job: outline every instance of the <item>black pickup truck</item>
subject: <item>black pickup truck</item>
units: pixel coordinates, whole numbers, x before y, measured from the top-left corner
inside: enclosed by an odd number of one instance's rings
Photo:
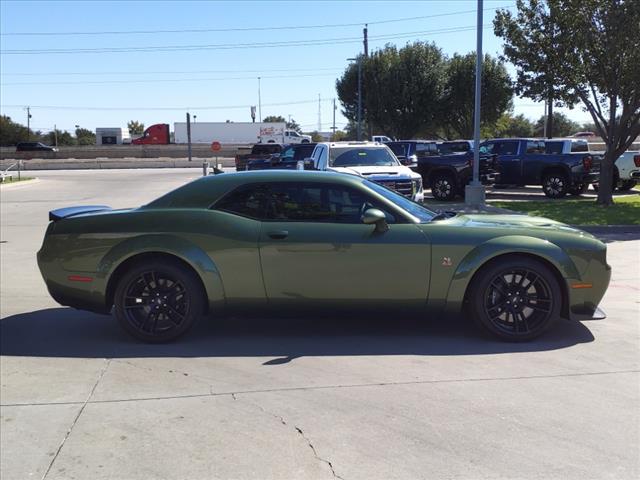
[[[310,158],[317,143],[302,143],[300,144],[296,144],[286,145],[279,155],[273,155],[269,158],[248,160],[246,166],[246,170],[257,170],[274,168],[281,169],[296,169],[298,161],[304,161],[305,158]]]
[[[464,196],[465,186],[472,180],[473,170],[473,155],[472,142],[466,141],[448,141],[444,142],[430,142],[431,146],[427,148],[423,147],[419,150],[415,149],[415,161],[410,167],[422,176],[425,188],[430,186],[433,197],[441,201],[449,201],[455,199],[457,195]],[[493,184],[498,177],[495,156],[490,154],[482,154],[480,158],[480,179],[483,184]],[[393,142],[395,143],[411,143],[407,142]]]
[[[235,157],[235,161],[236,171],[246,170],[248,162],[256,160],[269,160],[279,157],[284,147],[283,145],[275,143],[261,143],[253,145],[250,153],[244,154],[237,154]]]
[[[551,198],[562,198],[567,194],[578,195],[585,192],[589,184],[598,182],[601,156],[588,152],[562,153],[548,153],[544,140],[530,139],[507,138],[487,140],[481,144],[481,152],[496,155],[498,159],[498,166],[500,173],[500,184],[514,184],[519,186],[530,185],[541,185],[545,195]]]

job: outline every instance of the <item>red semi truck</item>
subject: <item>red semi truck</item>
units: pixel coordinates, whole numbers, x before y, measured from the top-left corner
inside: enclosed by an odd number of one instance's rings
[[[170,144],[170,129],[169,124],[154,124],[146,129],[141,137],[134,139],[131,143],[135,145],[156,144]]]

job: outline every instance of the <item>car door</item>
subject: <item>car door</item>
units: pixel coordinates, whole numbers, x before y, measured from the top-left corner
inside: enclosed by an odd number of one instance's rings
[[[362,211],[369,207],[380,207],[377,201],[363,190],[337,184],[288,182],[268,184],[271,192],[267,220],[262,223],[259,241],[260,260],[267,298],[271,304],[303,305],[308,304],[333,305],[347,305],[365,302],[369,305],[425,305],[428,294],[430,271],[430,245],[426,237],[415,224],[403,223],[388,212],[389,230],[383,233],[375,232],[375,226],[361,223]]]
[[[498,155],[498,159],[500,170],[500,183],[505,184],[520,184],[522,181],[522,159],[518,152],[519,142],[517,141],[504,140],[493,142],[493,150],[487,153],[492,153]]]

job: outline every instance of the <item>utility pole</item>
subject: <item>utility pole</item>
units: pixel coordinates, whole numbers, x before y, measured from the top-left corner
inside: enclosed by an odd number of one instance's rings
[[[26,107],[27,113],[27,125],[28,129],[27,134],[27,141],[31,140],[30,139],[30,120],[32,116],[30,113],[30,106]]]
[[[332,130],[333,134],[332,136],[332,140],[335,141],[336,131],[336,125],[335,121],[336,113],[336,100],[334,96],[333,101],[333,121]]]
[[[190,115],[188,111],[186,114],[187,133],[188,149],[188,160],[192,162],[192,154],[191,133],[191,128]]]
[[[366,59],[368,56],[368,24],[365,24],[365,26],[363,30],[363,36],[364,36],[363,40],[364,50],[364,55]]]
[[[479,179],[480,147],[480,121],[482,69],[482,48],[483,18],[483,0],[477,0],[477,27],[476,65],[475,92],[474,121],[474,146],[473,169],[473,179],[470,184],[465,187],[465,202],[469,205],[483,205],[485,202],[485,190]]]
[[[54,146],[57,147],[58,145],[57,129],[57,125],[55,123],[54,126]]]
[[[262,122],[261,103],[261,77],[258,77],[258,110],[259,122]]]
[[[319,92],[318,97],[318,132],[319,134],[322,130],[321,113],[321,96]]]

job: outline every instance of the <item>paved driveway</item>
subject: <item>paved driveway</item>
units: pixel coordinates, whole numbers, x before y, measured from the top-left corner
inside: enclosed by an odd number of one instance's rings
[[[541,340],[523,344],[508,344],[485,339],[463,320],[449,322],[411,318],[253,318],[203,322],[180,343],[154,346],[135,343],[119,330],[112,318],[59,307],[47,294],[34,262],[50,209],[71,204],[108,204],[114,207],[137,206],[198,175],[194,170],[42,172],[40,182],[1,189],[1,365],[0,473],[1,479],[297,479],[484,478],[631,479],[640,477],[640,272],[640,238],[636,235],[607,236],[614,279],[602,305],[609,319],[580,323],[565,322]]]

